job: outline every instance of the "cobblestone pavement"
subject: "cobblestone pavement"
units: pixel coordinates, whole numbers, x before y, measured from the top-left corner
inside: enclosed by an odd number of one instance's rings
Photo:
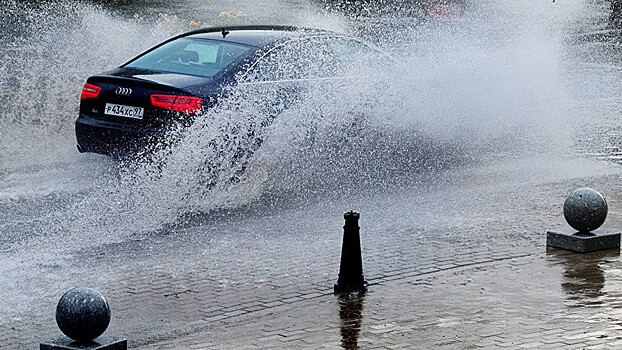
[[[76,285],[94,286],[108,298],[114,315],[107,335],[127,337],[132,349],[328,348],[471,348],[568,347],[614,346],[622,340],[618,299],[621,261],[618,253],[577,255],[545,250],[545,230],[563,224],[561,209],[564,197],[576,187],[589,185],[604,193],[612,209],[605,225],[618,228],[622,222],[621,169],[616,165],[584,159],[557,160],[528,158],[454,170],[435,176],[433,181],[412,189],[338,199],[265,209],[250,208],[163,231],[75,249],[66,244],[63,251],[53,241],[63,235],[46,237],[51,249],[37,258],[29,251],[6,252],[1,264],[3,276],[14,276],[15,283],[4,287],[22,292],[2,302],[4,312],[0,319],[0,349],[35,349],[38,343],[61,336],[54,322],[54,307],[64,291]],[[343,221],[341,213],[353,208],[360,211],[365,276],[370,285],[367,295],[340,299],[331,292],[337,277]]]
[[[483,349],[554,348],[583,349],[613,348],[622,343],[620,319],[622,314],[615,306],[618,302],[620,277],[615,274],[621,267],[617,251],[578,256],[558,251],[530,255],[481,258],[465,264],[426,273],[410,273],[374,280],[368,294],[339,297],[328,294],[281,305],[270,310],[230,318],[206,327],[200,333],[151,346],[143,349],[210,348],[218,349],[231,348],[334,348],[403,349],[408,348]]]

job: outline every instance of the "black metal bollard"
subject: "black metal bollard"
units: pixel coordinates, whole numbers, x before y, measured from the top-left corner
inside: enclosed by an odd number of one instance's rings
[[[353,211],[344,214],[345,223],[339,276],[334,288],[335,293],[364,292],[367,288],[367,283],[364,279],[362,265],[362,261],[360,241],[360,236],[358,222],[360,215]]]

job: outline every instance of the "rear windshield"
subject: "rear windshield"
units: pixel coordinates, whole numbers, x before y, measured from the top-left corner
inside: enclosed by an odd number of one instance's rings
[[[184,37],[165,44],[142,56],[126,64],[125,67],[129,67],[174,73],[186,74],[207,77],[211,77],[219,73],[233,61],[249,50],[249,47],[237,44],[203,39]]]

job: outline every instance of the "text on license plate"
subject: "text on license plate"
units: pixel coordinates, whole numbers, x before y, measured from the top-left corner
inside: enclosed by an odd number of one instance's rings
[[[141,107],[137,107],[121,105],[116,104],[106,103],[104,114],[125,117],[138,119],[142,119],[144,110],[145,109]]]

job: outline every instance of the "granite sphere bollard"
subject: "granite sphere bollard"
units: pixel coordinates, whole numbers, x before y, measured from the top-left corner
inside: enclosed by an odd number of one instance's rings
[[[607,202],[601,194],[590,188],[581,188],[572,192],[565,201],[563,207],[564,216],[567,222],[572,228],[563,228],[547,231],[547,246],[550,247],[584,253],[614,249],[619,249],[621,241],[621,232],[603,229],[598,229],[604,222],[607,216],[608,208]]]
[[[598,229],[604,222],[607,216],[608,210],[607,202],[600,193],[590,188],[581,188],[572,192],[567,198],[564,203],[563,210],[565,219],[570,226],[580,232],[585,233]]]
[[[63,333],[69,337],[79,342],[88,342],[98,337],[105,332],[110,322],[111,314],[109,306],[103,295],[95,289],[77,287],[66,292],[61,298],[58,303],[56,311],[56,319],[58,326]]]

